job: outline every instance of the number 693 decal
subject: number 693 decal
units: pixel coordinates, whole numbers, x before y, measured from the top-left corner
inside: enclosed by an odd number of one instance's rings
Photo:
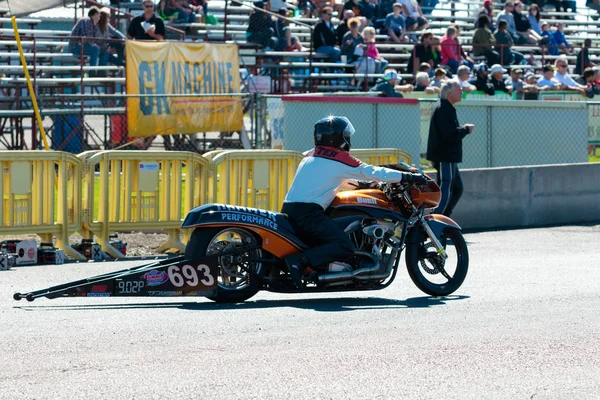
[[[168,274],[170,282],[176,287],[180,288],[186,285],[193,287],[198,286],[200,283],[205,286],[209,287],[215,285],[215,279],[212,275],[208,266],[204,264],[201,264],[195,267],[191,265],[187,264],[180,267],[175,265],[168,267]]]

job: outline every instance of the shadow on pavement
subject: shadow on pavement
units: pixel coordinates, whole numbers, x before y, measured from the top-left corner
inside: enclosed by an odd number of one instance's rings
[[[73,305],[40,306],[30,305],[13,307],[27,311],[76,310],[85,310],[138,309],[169,308],[176,308],[185,310],[200,311],[264,309],[288,307],[327,312],[379,309],[416,308],[428,308],[434,306],[440,306],[452,301],[468,299],[469,296],[428,297],[424,296],[400,300],[381,298],[376,297],[362,298],[351,297],[347,298],[333,298],[278,300],[260,300],[234,304],[219,304],[212,302],[176,302],[140,303]]]

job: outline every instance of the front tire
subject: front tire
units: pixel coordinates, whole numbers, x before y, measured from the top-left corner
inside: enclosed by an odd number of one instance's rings
[[[255,246],[260,246],[260,242],[252,232],[242,228],[196,228],[192,234],[185,250],[185,256],[189,259],[196,259],[216,254],[229,253],[236,253],[236,260],[232,262],[230,257],[223,256],[219,258],[218,290],[216,296],[206,296],[210,299],[219,303],[236,303],[243,302],[254,296],[259,290],[259,286],[248,270],[254,269],[258,273],[265,267],[251,259],[262,256],[262,249],[256,249]]]
[[[422,240],[408,244],[406,251],[406,262],[409,275],[416,286],[425,293],[434,296],[446,296],[452,294],[461,286],[465,279],[468,271],[469,259],[467,246],[461,231],[457,229],[447,228],[442,233],[440,240],[444,245],[449,256],[447,260],[442,261],[441,257],[437,256],[432,242],[426,235],[422,234]]]

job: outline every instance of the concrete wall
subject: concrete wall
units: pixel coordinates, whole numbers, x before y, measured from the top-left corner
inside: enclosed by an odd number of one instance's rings
[[[568,224],[600,221],[600,163],[584,163],[580,164],[493,168],[487,169],[469,169],[461,170],[465,191],[452,216],[464,229],[483,229],[525,227],[558,224]]]

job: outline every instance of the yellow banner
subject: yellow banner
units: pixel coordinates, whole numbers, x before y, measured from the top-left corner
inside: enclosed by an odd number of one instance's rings
[[[196,43],[154,42],[127,41],[126,49],[127,59],[127,94],[154,95],[170,94],[187,95],[179,97],[156,97],[127,98],[128,136],[145,136],[193,133],[215,131],[219,132],[241,130],[243,121],[242,97],[219,96],[201,97],[197,94],[215,94],[240,93],[238,50],[236,45]]]

